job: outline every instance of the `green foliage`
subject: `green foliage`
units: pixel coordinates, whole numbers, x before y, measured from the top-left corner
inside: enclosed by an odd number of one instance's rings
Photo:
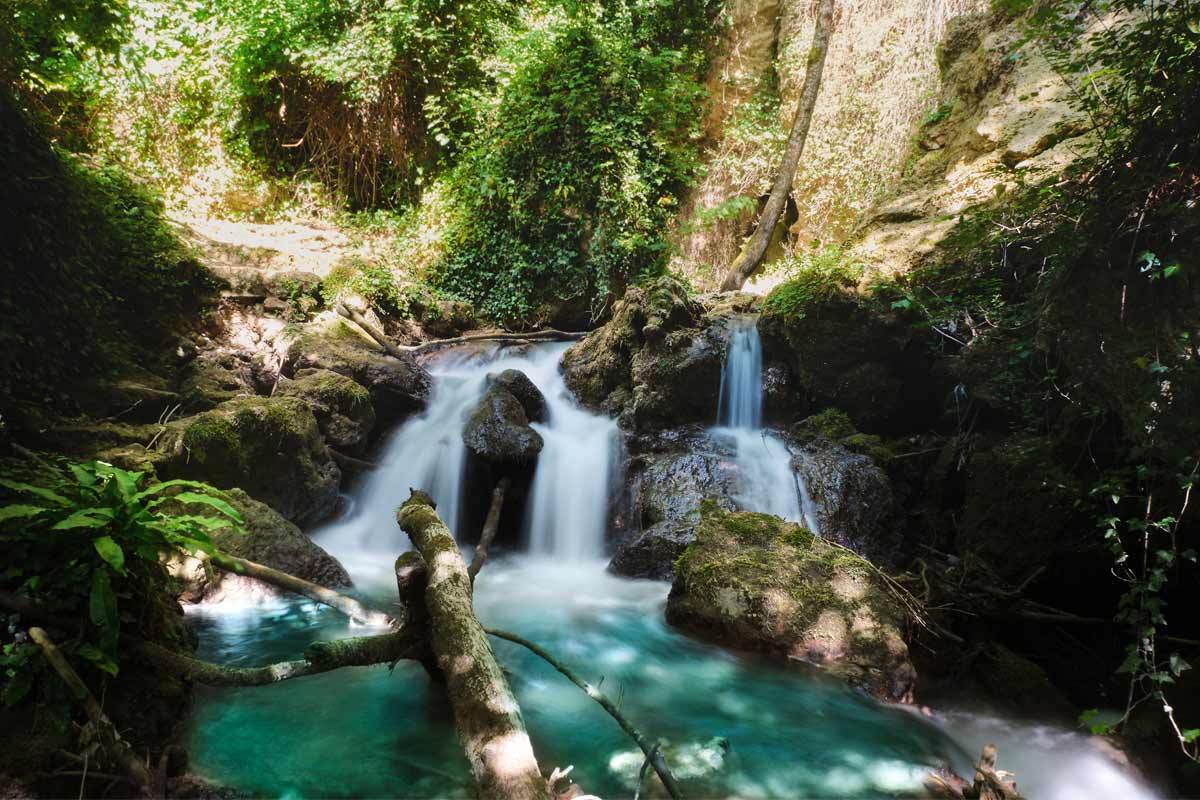
[[[798,255],[790,255],[773,268],[784,272],[786,280],[772,291],[764,303],[764,308],[771,313],[795,319],[804,319],[811,305],[856,287],[865,274],[865,265],[849,259],[841,247],[825,246],[806,251]]]
[[[484,127],[450,179],[457,214],[447,235],[447,251],[434,270],[434,284],[451,294],[473,301],[481,311],[508,325],[530,321],[546,301],[571,301],[598,306],[629,283],[660,273],[668,256],[663,233],[695,164],[703,34],[709,29],[710,10],[703,2],[588,5],[529,32],[520,43],[520,57]]]
[[[237,528],[243,520],[218,490],[202,483],[176,479],[144,488],[144,473],[128,471],[97,461],[82,464],[70,463],[60,468],[41,468],[35,483],[0,478],[0,488],[13,502],[0,507],[0,538],[6,554],[0,585],[67,619],[82,619],[77,636],[60,643],[67,654],[113,676],[119,672],[121,630],[132,626],[143,635],[159,639],[164,631],[146,629],[152,616],[144,611],[164,589],[166,575],[159,557],[169,553],[214,553],[211,531]],[[32,687],[34,673],[29,667],[28,646],[6,645],[3,664],[6,668],[5,703],[18,703]]]
[[[163,338],[185,309],[192,309],[211,285],[209,277],[179,242],[163,216],[160,200],[119,171],[54,152],[0,87],[0,156],[6,167],[0,186],[0,206],[6,210],[0,221],[0,314],[6,322],[0,329],[0,402],[46,398],[70,380],[137,357],[148,348],[161,348]]]

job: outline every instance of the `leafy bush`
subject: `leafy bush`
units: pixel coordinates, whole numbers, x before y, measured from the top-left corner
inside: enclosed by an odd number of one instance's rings
[[[77,637],[62,643],[67,653],[113,676],[119,672],[120,656],[119,644],[122,628],[133,627],[142,637],[160,640],[170,635],[147,609],[164,591],[166,575],[159,557],[167,553],[215,552],[209,532],[241,525],[242,519],[218,490],[200,482],[173,480],[142,489],[143,473],[126,471],[100,461],[41,471],[40,485],[1,478],[0,487],[18,501],[0,507],[0,539],[7,557],[0,585],[67,619],[83,619]],[[4,702],[17,703],[31,688],[35,672],[28,667],[33,645],[6,644],[4,662],[7,669]],[[207,514],[188,513],[188,509],[203,509]]]
[[[521,44],[520,57],[489,120],[449,180],[459,208],[447,236],[447,252],[434,269],[433,281],[446,291],[474,302],[483,312],[506,324],[531,322],[543,304],[569,302],[597,307],[627,284],[661,272],[668,255],[663,232],[695,167],[702,45],[712,9],[700,2],[687,4],[615,4],[577,9],[576,13],[530,32]]]
[[[0,184],[0,257],[0,317],[0,404],[32,399],[42,403],[66,383],[157,348],[184,310],[194,308],[211,284],[207,274],[180,243],[162,215],[161,201],[119,171],[54,152],[9,95],[0,85],[0,157],[6,165]]]
[[[769,312],[796,319],[803,319],[811,305],[857,286],[865,272],[865,266],[858,262],[849,260],[841,247],[827,246],[804,252],[798,255],[790,255],[772,269],[784,272],[787,277],[784,283],[775,288],[767,298],[763,307]]]

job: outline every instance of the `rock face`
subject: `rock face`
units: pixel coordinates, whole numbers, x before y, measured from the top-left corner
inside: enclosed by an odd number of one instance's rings
[[[633,486],[633,517],[636,529],[618,545],[609,567],[611,571],[624,576],[665,580],[673,577],[675,560],[693,540],[700,517],[700,505],[708,497],[723,508],[733,510],[737,475],[732,451],[696,425],[653,433],[631,437],[626,446],[630,456],[629,469]]]
[[[293,524],[269,506],[253,499],[239,488],[227,491],[229,501],[244,518],[244,532],[218,531],[213,538],[216,545],[224,553],[248,559],[330,588],[349,586],[351,582],[348,573],[338,561],[313,542]],[[169,566],[172,576],[180,582],[180,598],[187,602],[219,602],[232,599],[247,600],[276,596],[277,590],[252,578],[216,570],[211,575],[197,559],[189,557],[173,561]]]
[[[183,403],[183,412],[192,413],[211,409],[222,403],[240,396],[252,396],[256,394],[252,368],[248,360],[239,359],[236,353],[213,351],[202,354],[181,368],[179,392]]]
[[[500,382],[494,382],[487,390],[468,420],[462,434],[463,442],[471,453],[491,465],[503,468],[525,466],[535,461],[544,444],[542,437],[530,425],[526,410],[520,400]],[[508,370],[516,373],[527,382],[527,377],[515,370]]]
[[[623,428],[642,430],[694,421],[710,422],[715,418],[725,344],[725,316],[705,315],[703,307],[689,296],[681,283],[671,278],[661,278],[648,286],[631,288],[616,305],[610,321],[565,352],[562,362],[565,382],[583,405],[608,413],[620,415]]]
[[[666,611],[668,622],[694,634],[731,647],[754,650],[820,667],[877,697],[894,702],[910,702],[916,677],[903,636],[904,612],[865,561],[797,526],[766,515],[724,511],[711,502],[703,506],[695,540],[680,556]]]
[[[844,410],[857,427],[870,431],[906,431],[935,419],[940,411],[941,390],[929,377],[931,358],[926,347],[916,339],[909,321],[894,313],[884,313],[868,307],[851,294],[841,292],[813,304],[800,315],[765,312],[758,323],[766,358],[788,366],[793,380],[791,419],[828,407]],[[783,410],[778,397],[772,401],[778,417]]]
[[[281,381],[274,396],[297,398],[306,404],[314,415],[321,432],[331,446],[352,454],[361,453],[375,424],[375,414],[368,390],[350,378],[328,370],[303,369],[297,372],[294,380]]]
[[[341,473],[336,464],[331,461],[316,420],[304,402],[292,397],[249,397],[229,401],[213,409],[169,425],[157,447],[170,457],[158,468],[161,478],[182,477],[206,481],[220,488],[239,487],[278,510],[285,517],[300,526],[315,523],[330,515],[336,503]]]
[[[390,426],[406,416],[423,409],[428,399],[431,383],[429,373],[408,354],[398,358],[380,352],[377,346],[351,330],[338,318],[317,321],[306,326],[301,334],[289,343],[284,359],[284,375],[294,376],[304,369],[323,369],[347,376],[368,389],[378,423],[382,426]]]
[[[694,539],[702,502],[707,500],[726,510],[738,510],[739,474],[732,442],[695,425],[630,436],[626,443],[633,527],[618,543],[609,567],[615,573],[631,577],[670,579],[674,574],[674,561]],[[893,494],[887,476],[872,457],[856,452],[828,438],[793,434],[782,436],[792,455],[792,469],[803,478],[813,500],[822,535],[873,560],[888,564],[901,544]]]

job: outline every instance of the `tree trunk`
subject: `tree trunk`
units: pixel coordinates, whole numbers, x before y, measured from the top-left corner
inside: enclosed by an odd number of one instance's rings
[[[454,712],[458,735],[468,759],[481,797],[498,800],[545,800],[547,793],[518,705],[494,657],[486,635],[475,616],[472,605],[472,582],[455,540],[436,513],[433,502],[424,492],[414,491],[397,513],[397,520],[421,554],[428,568],[426,607],[429,615],[431,647],[446,680],[446,690]]]
[[[487,560],[489,548],[497,533],[502,509],[506,492],[511,482],[509,476],[501,478],[494,490],[491,503],[471,563],[468,568],[468,574],[473,581]]]
[[[805,79],[780,170],[754,233],[732,265],[721,287],[725,291],[738,290],[760,265],[785,207],[806,141],[819,89],[833,24],[834,0],[819,0],[814,35],[808,57]]]

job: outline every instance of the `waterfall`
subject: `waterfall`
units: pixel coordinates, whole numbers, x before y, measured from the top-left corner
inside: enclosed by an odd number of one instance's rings
[[[758,429],[762,427],[762,358],[761,341],[753,320],[740,322],[731,333],[721,380],[718,411],[718,425],[736,429]]]
[[[430,367],[434,382],[427,410],[404,423],[388,440],[378,466],[357,493],[357,502],[340,518],[313,531],[313,538],[341,560],[356,580],[391,582],[391,563],[397,553],[409,549],[408,539],[395,523],[395,510],[412,488],[423,489],[434,498],[440,515],[459,541],[473,541],[477,532],[463,531],[464,482],[467,453],[461,437],[466,420],[487,387],[487,375],[511,368],[523,371],[544,394],[548,409],[547,423],[533,423],[545,441],[531,485],[526,517],[527,537],[532,553],[564,560],[579,560],[602,556],[607,519],[610,464],[617,431],[616,421],[577,408],[557,368],[566,344],[533,348],[528,354],[510,355],[501,350],[488,357],[450,353]]]
[[[735,460],[739,477],[737,494],[732,498],[742,509],[774,515],[793,522],[802,523],[812,531],[819,532],[815,509],[803,480],[792,468],[792,454],[782,440],[762,427],[763,406],[761,341],[754,317],[737,320],[730,334],[721,380],[718,410],[718,426],[710,431],[713,435],[729,442],[736,452]]]

